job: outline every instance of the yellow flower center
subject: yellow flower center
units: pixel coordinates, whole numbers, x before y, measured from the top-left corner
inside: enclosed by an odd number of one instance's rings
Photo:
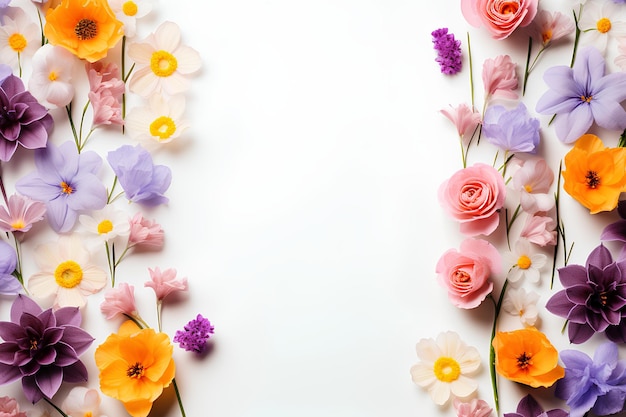
[[[461,373],[460,366],[458,362],[454,359],[450,357],[441,357],[436,360],[433,369],[434,373],[437,379],[443,382],[451,382],[457,380]]]
[[[125,15],[130,16],[135,16],[138,10],[137,4],[134,1],[130,0],[125,2],[122,6],[122,10]]]
[[[600,177],[599,177],[597,172],[595,171],[589,170],[591,171],[588,171],[585,177],[586,183],[589,189],[596,189],[600,184]]]
[[[581,95],[583,96],[580,97],[581,101],[588,103],[590,103],[593,98],[594,97],[590,95],[588,96]]]
[[[56,81],[58,77],[58,75],[55,71],[51,71],[48,77],[50,81]]]
[[[19,219],[10,224],[13,229],[19,230],[25,227],[25,224],[23,220],[21,219]]]
[[[68,194],[72,194],[74,191],[73,187],[65,182],[64,180],[60,185],[61,188],[63,193]]]
[[[170,53],[166,51],[160,50],[153,53],[151,58],[150,65],[151,69],[156,76],[163,77],[167,77],[171,75],[176,71],[177,67],[177,59]]]
[[[98,31],[97,24],[94,20],[83,18],[75,25],[74,30],[75,35],[77,36],[79,40],[88,40],[92,39],[97,36]]]
[[[532,189],[533,190],[531,185],[525,185],[524,188],[526,192],[531,193],[532,193]]]
[[[517,367],[521,370],[526,370],[528,367],[532,366],[532,356],[530,355],[525,352],[522,353],[522,354],[517,357]]]
[[[517,12],[519,7],[519,1],[520,0],[516,1],[503,2],[501,5],[499,10],[501,14],[513,14]]]
[[[526,255],[522,255],[518,258],[517,265],[520,269],[528,269],[532,264],[532,262],[530,258]]]
[[[599,19],[596,24],[597,30],[601,33],[606,33],[610,31],[611,29],[611,23],[610,19],[604,17],[600,19]]]
[[[99,234],[105,234],[111,232],[113,229],[113,223],[109,220],[102,220],[98,225],[97,230]]]
[[[86,411],[83,415],[83,417],[93,417],[93,415],[92,411]]]
[[[176,125],[172,118],[165,116],[160,116],[153,121],[150,125],[149,129],[152,136],[157,136],[161,140],[167,139],[171,137],[175,133],[176,129]]]
[[[130,378],[140,378],[143,376],[144,372],[144,367],[141,363],[137,362],[135,364],[130,366],[127,370],[127,376]]]
[[[71,261],[65,261],[58,265],[54,273],[54,275],[56,282],[60,287],[69,288],[73,288],[78,285],[79,285],[83,277],[83,273],[82,269],[79,264],[75,262],[70,260]]]
[[[544,45],[548,44],[551,40],[553,35],[553,33],[551,29],[547,29],[547,30],[542,32],[542,41]]]
[[[27,45],[27,41],[25,37],[21,34],[17,33],[14,33],[9,37],[8,42],[9,46],[15,51],[19,53],[23,51],[26,47]]]

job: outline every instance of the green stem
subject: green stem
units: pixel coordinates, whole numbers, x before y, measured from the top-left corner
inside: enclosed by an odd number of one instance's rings
[[[65,106],[68,117],[68,119],[73,135],[77,150],[80,150],[80,140],[73,120],[72,113],[72,105],[71,103]]]
[[[472,56],[471,49],[471,45],[469,32],[467,32],[467,42],[469,67],[470,87],[471,99],[472,109],[476,108],[475,107],[474,89],[473,74]]]
[[[573,9],[572,11],[573,15],[576,29],[575,30],[575,36],[573,49],[571,61],[570,63],[570,67],[573,67],[575,60],[581,32],[579,25],[578,18],[578,17]],[[579,8],[579,16],[582,12],[582,3]]]
[[[529,37],[528,49],[526,63],[523,82],[522,95],[524,95],[525,94],[527,81],[531,70],[529,64],[531,55],[532,47],[532,37]],[[536,58],[535,61],[536,63]]]
[[[44,396],[43,399],[50,405],[59,413],[64,417],[70,417],[65,413],[48,398]]]
[[[499,405],[497,381],[497,376],[495,368],[496,357],[495,356],[495,350],[493,346],[493,341],[495,337],[497,329],[497,324],[499,315],[504,297],[506,289],[508,285],[508,280],[505,279],[497,304],[495,300],[490,294],[490,297],[494,303],[494,317],[490,341],[490,349],[489,353],[490,361],[490,373],[494,398],[494,402],[496,415],[499,415]]]
[[[186,415],[183,404],[181,396],[175,378],[172,379],[172,384],[174,388],[177,399],[181,413],[182,417],[186,417]]]
[[[162,300],[157,300],[157,316],[158,328],[159,332],[162,332]]]
[[[559,165],[559,166],[555,196],[555,218],[557,230],[557,236],[555,245],[554,249],[552,271],[551,279],[550,284],[550,289],[553,289],[554,280],[556,271],[556,262],[558,254],[559,247],[559,243],[561,235],[560,228],[561,230],[560,207],[560,191],[562,175],[562,160]]]

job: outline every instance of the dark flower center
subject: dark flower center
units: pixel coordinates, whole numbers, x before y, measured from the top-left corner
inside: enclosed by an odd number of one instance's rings
[[[528,355],[525,351],[522,354],[517,357],[517,365],[519,369],[524,370],[530,366],[532,365],[532,356]]]
[[[127,370],[127,376],[130,378],[138,378],[142,377],[144,372],[144,368],[142,364],[138,362],[134,363],[136,364],[130,366]]]
[[[97,23],[91,19],[87,19],[83,18],[78,22],[74,28],[74,32],[78,38],[78,39],[83,40],[88,40],[94,38],[97,34]]]
[[[454,272],[454,276],[457,281],[460,282],[467,282],[471,280],[471,278],[469,274],[467,272],[458,270]]]
[[[30,349],[31,351],[38,350],[39,348],[39,340],[35,339],[30,339]]]
[[[0,127],[6,126],[10,124],[13,124],[16,120],[17,119],[15,110],[11,109],[9,109],[5,106],[3,106],[0,110]]]
[[[589,170],[585,176],[586,183],[588,187],[589,188],[593,189],[597,188],[600,184],[600,177],[599,177],[597,172],[595,171]]]

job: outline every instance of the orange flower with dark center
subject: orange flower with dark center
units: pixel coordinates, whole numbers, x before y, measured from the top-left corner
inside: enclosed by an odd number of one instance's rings
[[[586,134],[579,138],[572,149],[565,156],[565,163],[566,169],[563,173],[565,191],[589,210],[593,214],[603,211],[611,211],[616,207],[620,194],[626,190],[626,148],[606,148],[600,138],[592,134]]]
[[[107,0],[64,0],[56,7],[47,11],[44,33],[51,44],[64,47],[81,59],[94,62],[106,57],[108,50],[115,46],[123,35],[123,23],[116,19],[115,15],[109,6]]]
[[[96,349],[95,356],[96,364],[100,371],[100,388],[103,393],[121,401],[130,415],[134,417],[146,417],[150,412],[153,403],[161,394],[164,388],[170,385],[175,375],[175,365],[172,358],[173,348],[169,338],[165,333],[157,332],[153,329],[141,329],[133,322],[129,320],[122,324],[117,334],[112,334]]]
[[[510,332],[498,332],[494,338],[493,345],[496,354],[495,361],[496,371],[501,375],[510,380],[534,387],[548,387],[564,376],[564,370],[558,363],[558,352],[543,333],[532,327]]]

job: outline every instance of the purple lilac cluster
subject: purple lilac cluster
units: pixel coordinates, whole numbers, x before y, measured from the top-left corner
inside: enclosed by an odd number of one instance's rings
[[[177,330],[173,340],[175,343],[179,343],[179,346],[187,351],[193,351],[199,353],[203,352],[210,335],[214,333],[214,327],[209,320],[205,318],[199,313],[195,319],[190,321],[184,326],[184,330]]]
[[[448,32],[448,28],[441,28],[432,32],[434,48],[437,52],[437,56],[435,61],[439,63],[441,72],[448,75],[453,75],[461,71],[462,67],[461,48],[460,49],[461,42],[455,39],[454,35]]]

